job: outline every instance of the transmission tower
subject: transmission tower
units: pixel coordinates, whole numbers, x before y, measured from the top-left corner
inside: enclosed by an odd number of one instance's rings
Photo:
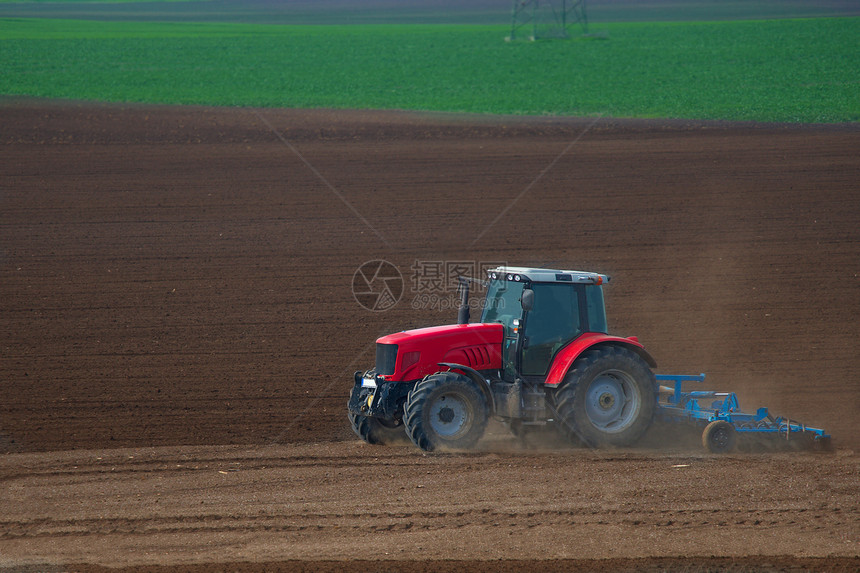
[[[584,35],[588,33],[588,25],[585,0],[513,0],[511,33],[507,40],[527,39],[531,41],[541,38],[566,38],[570,37],[568,29],[573,26],[581,26]]]

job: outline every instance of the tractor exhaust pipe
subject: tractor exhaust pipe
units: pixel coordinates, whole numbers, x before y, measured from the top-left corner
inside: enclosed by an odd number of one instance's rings
[[[468,324],[470,320],[469,295],[469,282],[462,277],[458,277],[459,281],[459,286],[460,302],[458,310],[458,324]]]

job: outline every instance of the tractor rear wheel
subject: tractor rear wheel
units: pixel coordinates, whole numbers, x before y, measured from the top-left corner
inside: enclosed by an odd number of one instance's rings
[[[352,428],[355,434],[367,443],[375,445],[383,445],[395,443],[399,441],[405,441],[405,433],[402,424],[390,423],[384,420],[378,418],[360,415],[349,412],[348,417]]]
[[[725,420],[717,420],[708,424],[705,428],[702,435],[702,442],[705,449],[711,453],[719,454],[731,452],[735,448],[737,441],[737,434],[733,426]]]
[[[631,445],[639,439],[651,425],[656,412],[657,398],[657,386],[654,374],[642,357],[631,349],[617,346],[607,346],[587,351],[575,361],[556,395],[556,405],[562,432],[572,441],[580,440],[588,446],[595,447],[609,446],[622,447]]]
[[[483,436],[488,420],[488,407],[486,398],[473,381],[466,377],[452,372],[442,372],[429,376],[418,382],[408,395],[405,407],[404,421],[408,435],[415,445],[426,451],[441,449],[470,449]]]

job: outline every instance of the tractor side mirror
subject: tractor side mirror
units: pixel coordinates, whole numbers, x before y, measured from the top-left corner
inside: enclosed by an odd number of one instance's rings
[[[532,310],[534,301],[534,291],[531,289],[523,289],[521,297],[521,305],[524,311],[528,312],[528,311]]]

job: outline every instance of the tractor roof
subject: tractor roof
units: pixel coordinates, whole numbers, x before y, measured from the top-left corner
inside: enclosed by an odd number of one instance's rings
[[[554,282],[592,284],[601,284],[609,281],[610,277],[602,274],[573,270],[558,270],[538,268],[500,266],[488,271],[489,278],[521,282]]]

